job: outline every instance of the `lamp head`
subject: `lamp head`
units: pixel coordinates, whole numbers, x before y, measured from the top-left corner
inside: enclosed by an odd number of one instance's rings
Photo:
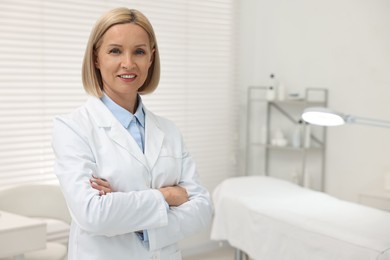
[[[369,125],[372,126],[383,127],[390,128],[390,121],[359,117],[351,115],[346,115],[332,110],[324,107],[310,107],[305,109],[301,116],[304,121],[314,125],[325,126],[337,126],[342,125],[348,123]]]
[[[310,107],[305,109],[302,115],[302,118],[304,121],[314,125],[327,126],[337,126],[345,124],[348,119],[348,117],[343,114],[324,107]]]

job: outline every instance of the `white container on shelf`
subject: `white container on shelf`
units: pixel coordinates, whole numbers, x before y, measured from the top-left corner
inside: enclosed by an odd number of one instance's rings
[[[268,101],[274,101],[276,98],[277,90],[277,86],[274,74],[271,74],[270,77],[270,85],[267,90],[266,97]]]
[[[284,147],[287,146],[288,142],[284,135],[282,130],[280,129],[276,129],[274,132],[271,142],[271,145],[280,147]]]
[[[300,119],[294,130],[291,137],[291,143],[292,147],[297,148],[301,148],[302,146],[302,123],[303,123]]]
[[[267,92],[266,96],[268,101],[272,101],[275,100],[276,94],[275,87],[273,86],[269,86],[267,90]]]

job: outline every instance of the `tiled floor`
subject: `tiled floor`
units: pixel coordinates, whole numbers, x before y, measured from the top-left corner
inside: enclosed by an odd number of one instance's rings
[[[187,257],[183,257],[183,260],[234,260],[234,258],[235,252],[233,248],[228,247],[224,247],[224,248],[213,251],[208,253],[191,256]]]

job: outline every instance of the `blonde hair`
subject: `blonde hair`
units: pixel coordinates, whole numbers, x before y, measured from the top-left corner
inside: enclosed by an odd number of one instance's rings
[[[91,32],[85,52],[82,68],[82,80],[85,91],[89,94],[100,98],[103,94],[103,84],[100,70],[95,67],[96,55],[96,51],[101,45],[103,36],[108,29],[115,25],[120,24],[132,23],[139,26],[145,30],[149,37],[150,45],[152,51],[154,48],[154,56],[153,61],[149,69],[147,77],[144,83],[140,88],[138,92],[141,94],[145,94],[152,93],[157,88],[160,77],[160,58],[155,34],[152,26],[146,16],[136,10],[123,7],[110,10],[98,19],[94,27]]]

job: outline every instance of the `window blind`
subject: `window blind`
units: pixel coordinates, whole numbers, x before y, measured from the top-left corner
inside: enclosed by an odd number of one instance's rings
[[[238,142],[237,138],[238,124],[238,105],[235,68],[236,60],[236,15],[235,0],[166,0],[154,1],[150,0],[118,1],[77,0],[1,0],[0,5],[0,187],[18,183],[52,181],[56,179],[52,171],[54,158],[51,147],[52,120],[55,115],[68,113],[84,103],[86,98],[81,81],[81,65],[89,33],[97,18],[106,11],[112,8],[122,6],[138,9],[146,15],[154,26],[160,50],[162,70],[160,85],[154,93],[143,97],[146,106],[155,113],[173,120],[182,131],[186,144],[197,164],[203,182],[210,190],[224,178],[235,175],[237,168],[235,161]]]

